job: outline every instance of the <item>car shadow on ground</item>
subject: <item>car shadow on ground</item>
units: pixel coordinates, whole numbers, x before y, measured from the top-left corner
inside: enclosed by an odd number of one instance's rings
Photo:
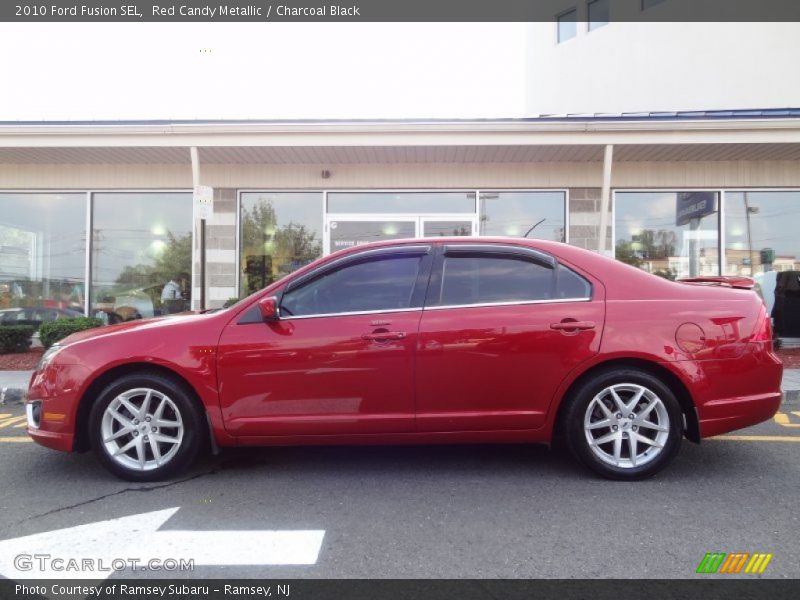
[[[186,474],[160,482],[144,483],[126,483],[127,487],[149,487],[176,483],[212,474],[239,479],[238,475],[283,477],[288,475],[298,478],[338,475],[344,477],[356,476],[395,477],[430,476],[509,477],[556,479],[565,478],[603,480],[578,464],[567,450],[557,445],[553,447],[537,444],[472,444],[466,445],[332,446],[291,446],[226,448],[216,456],[202,456]],[[695,482],[706,479],[709,475],[730,476],[754,471],[763,476],[771,470],[770,462],[765,462],[762,444],[710,440],[698,445],[685,441],[674,462],[653,479]],[[101,467],[91,453],[58,454],[32,445],[26,445],[26,451],[15,458],[16,463],[25,462],[25,470],[38,473],[40,481],[99,483],[104,487],[112,482],[123,483]]]

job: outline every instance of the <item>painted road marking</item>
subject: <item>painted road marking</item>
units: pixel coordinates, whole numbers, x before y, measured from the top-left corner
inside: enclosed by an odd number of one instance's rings
[[[21,443],[34,442],[31,438],[25,435],[18,436],[14,436],[0,437],[0,443]]]
[[[25,415],[19,416],[15,416],[3,414],[4,415],[0,415],[0,429],[7,427],[13,426],[17,427],[21,425],[24,426],[26,419]]]
[[[743,441],[777,442],[800,442],[800,436],[788,436],[766,435],[725,435],[721,436],[716,436],[707,439],[714,440]]]
[[[790,418],[789,414],[781,412],[777,412],[774,417],[775,422],[784,427],[795,428],[800,428],[800,423],[793,423],[791,418]],[[800,411],[793,411],[789,413],[797,417],[800,417]]]
[[[102,581],[114,573],[114,560],[136,561],[140,569],[151,561],[180,560],[193,560],[195,565],[234,565],[251,566],[274,565],[316,565],[325,531],[321,530],[181,531],[168,530],[159,531],[160,527],[178,511],[180,507],[166,509],[98,522],[22,537],[0,541],[0,574],[10,579],[89,579]],[[92,558],[94,565],[106,564],[106,570],[85,571],[80,568],[72,571],[63,567],[73,559],[79,565]],[[15,563],[19,555],[49,555],[50,561],[31,561],[29,570],[19,569]],[[63,559],[59,570],[53,570],[54,559]]]

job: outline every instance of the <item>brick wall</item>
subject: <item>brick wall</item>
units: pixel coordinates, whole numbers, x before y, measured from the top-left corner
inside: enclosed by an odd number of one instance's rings
[[[598,251],[598,243],[600,222],[601,188],[570,188],[569,193],[569,243],[576,246],[594,251]],[[609,214],[607,232],[607,248],[611,248],[612,225],[611,210],[611,205],[609,205]]]
[[[230,188],[214,189],[214,214],[206,223],[206,308],[220,308],[228,298],[239,296],[236,287],[236,189]],[[196,265],[195,293],[199,295],[199,265]],[[199,235],[196,241],[199,245]]]

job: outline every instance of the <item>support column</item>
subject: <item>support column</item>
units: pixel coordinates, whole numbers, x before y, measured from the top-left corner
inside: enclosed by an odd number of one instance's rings
[[[603,168],[603,176],[601,196],[600,217],[600,223],[598,235],[598,252],[604,255],[610,255],[611,253],[606,244],[608,223],[608,214],[611,197],[611,182],[613,158],[613,145],[609,144],[605,146]]]
[[[205,294],[206,290],[205,279],[205,220],[199,220],[195,219],[193,209],[193,227],[195,234],[194,239],[199,241],[199,248],[197,253],[198,261],[193,258],[192,271],[192,286],[193,290],[191,304],[192,310],[201,310],[205,309]],[[192,173],[193,189],[200,185],[200,171],[198,153],[197,148],[193,146],[190,150]],[[199,275],[199,285],[194,284],[197,280]],[[199,289],[199,294],[193,291]]]

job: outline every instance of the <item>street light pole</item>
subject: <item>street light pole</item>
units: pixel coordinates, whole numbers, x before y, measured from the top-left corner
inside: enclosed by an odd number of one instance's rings
[[[751,233],[751,222],[750,215],[758,212],[758,207],[750,207],[748,201],[748,192],[744,191],[743,194],[746,217],[747,236],[748,244],[748,252],[750,263],[751,277],[755,275],[755,264],[753,260],[753,253]]]

